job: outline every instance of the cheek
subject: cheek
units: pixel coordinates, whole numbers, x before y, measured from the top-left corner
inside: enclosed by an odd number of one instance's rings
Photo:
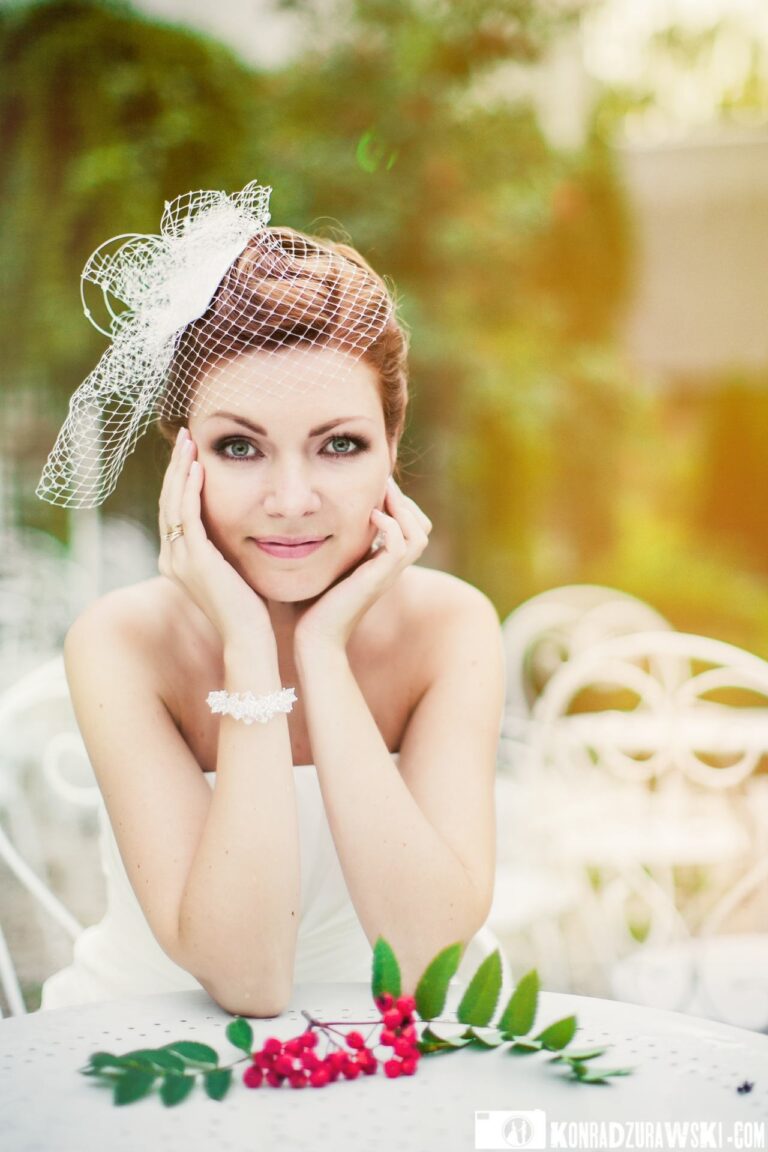
[[[247,487],[236,477],[225,474],[214,466],[206,468],[204,484],[201,495],[201,510],[202,518],[207,530],[215,533],[225,532],[241,520],[243,510],[247,503]]]

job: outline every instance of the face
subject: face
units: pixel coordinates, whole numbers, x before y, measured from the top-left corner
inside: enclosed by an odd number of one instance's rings
[[[267,600],[298,602],[316,597],[366,557],[377,532],[369,517],[373,508],[383,508],[386,481],[394,466],[396,446],[387,439],[377,377],[371,365],[340,352],[321,348],[297,348],[268,353],[256,350],[212,367],[198,386],[188,423],[204,471],[203,518],[209,538],[254,590]]]

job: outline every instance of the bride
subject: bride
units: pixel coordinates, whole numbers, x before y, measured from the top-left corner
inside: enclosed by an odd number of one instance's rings
[[[65,643],[65,665],[77,718],[103,798],[108,912],[77,941],[73,966],[51,977],[43,988],[43,1008],[126,993],[201,986],[230,1013],[272,1017],[286,1008],[294,980],[370,979],[371,947],[382,935],[400,962],[404,993],[412,992],[427,963],[445,946],[470,941],[490,912],[495,862],[494,775],[503,697],[503,666],[497,614],[484,594],[451,575],[417,565],[433,526],[394,478],[407,401],[406,341],[386,285],[352,247],[268,226],[268,190],[253,183],[236,195],[198,192],[166,205],[160,237],[130,237],[116,253],[95,252],[83,275],[128,305],[110,327],[111,345],[75,396],[37,492],[45,499],[69,506],[92,506],[107,496],[136,437],[154,420],[173,445],[159,500],[159,576],[101,597],[75,621]]]

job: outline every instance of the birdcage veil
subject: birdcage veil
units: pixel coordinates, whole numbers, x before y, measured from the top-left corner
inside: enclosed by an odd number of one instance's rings
[[[67,417],[44,468],[36,493],[43,501],[67,507],[96,507],[113,491],[127,457],[152,421],[185,424],[192,409],[203,416],[212,403],[234,406],[259,388],[287,394],[328,384],[355,365],[394,318],[394,304],[385,284],[352,249],[284,228],[270,227],[269,198],[272,190],[253,181],[236,194],[207,190],[188,193],[165,205],[158,235],[120,235],[100,246],[87,261],[80,280],[85,314],[111,341],[97,365],[72,396]],[[324,349],[336,353],[310,372],[301,357],[280,356],[288,349]],[[90,313],[85,286],[99,287],[109,320],[104,328]],[[213,393],[204,383],[214,369],[224,363]],[[263,370],[265,354],[280,357],[268,373]]]

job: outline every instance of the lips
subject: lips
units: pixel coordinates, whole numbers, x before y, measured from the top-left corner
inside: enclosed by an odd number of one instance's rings
[[[297,559],[311,554],[320,548],[325,543],[327,538],[300,538],[277,537],[273,538],[256,539],[255,542],[260,549],[270,555],[282,558]]]

